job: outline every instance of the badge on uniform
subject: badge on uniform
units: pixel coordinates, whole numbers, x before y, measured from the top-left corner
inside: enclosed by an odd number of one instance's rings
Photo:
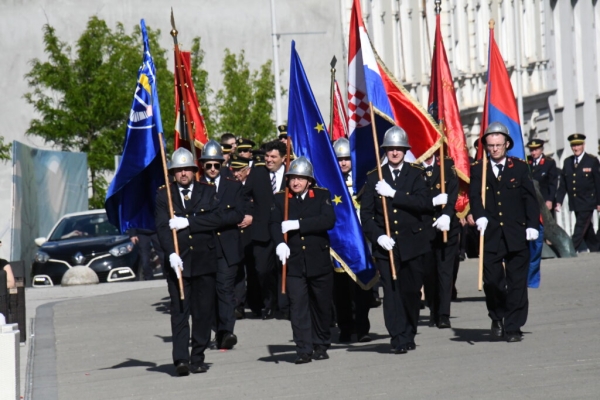
[[[189,201],[190,199],[189,195],[184,195],[184,199],[185,201]]]
[[[427,171],[426,173],[428,177],[431,177],[432,175],[432,171]]]
[[[437,185],[436,183],[436,189],[440,189],[441,186],[439,182]]]
[[[583,172],[586,173],[591,173],[592,171],[592,169],[590,168],[583,168]]]

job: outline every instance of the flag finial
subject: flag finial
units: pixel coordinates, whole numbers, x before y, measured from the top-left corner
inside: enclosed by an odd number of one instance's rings
[[[495,24],[495,20],[494,19],[490,19],[489,23],[489,27],[490,29],[494,29]]]
[[[440,14],[441,10],[441,0],[435,0],[435,10],[436,14]]]

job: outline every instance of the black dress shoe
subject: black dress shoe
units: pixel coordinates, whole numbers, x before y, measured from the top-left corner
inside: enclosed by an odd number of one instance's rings
[[[327,354],[327,350],[324,348],[316,348],[312,356],[312,359],[317,360],[324,360],[329,359],[329,355]]]
[[[371,301],[370,308],[378,308],[380,305],[381,307],[382,302],[381,298],[377,297],[374,296]]]
[[[190,372],[195,374],[198,373],[204,373],[208,371],[208,367],[206,364],[202,363],[203,364],[192,364],[189,366],[189,370]]]
[[[441,315],[438,322],[437,327],[440,329],[444,329],[451,328],[451,324],[449,318],[449,316],[443,315]]]
[[[272,319],[274,318],[274,312],[272,309],[268,308],[263,308],[261,311],[261,315],[263,320]]]
[[[372,340],[371,336],[367,333],[368,334],[358,335],[358,342],[363,343],[367,343],[372,341]]]
[[[436,326],[438,321],[438,317],[437,317],[436,313],[432,312],[430,312],[430,317],[428,326],[430,327],[434,327]]]
[[[506,332],[506,338],[507,342],[511,343],[518,342],[522,341],[522,334],[518,331],[508,331],[510,332]]]
[[[189,375],[189,363],[186,361],[178,361],[176,364],[176,371],[179,376],[185,376]]]
[[[406,349],[410,351],[416,349],[416,344],[413,342],[411,342],[406,345]]]
[[[237,337],[235,334],[231,333],[226,333],[218,344],[218,348],[221,349],[225,349],[229,350],[233,348],[237,343]]]
[[[504,335],[504,329],[503,322],[501,321],[495,320],[497,321],[492,321],[491,328],[491,334],[493,337],[502,338]]]
[[[245,319],[246,315],[245,316],[245,311],[243,307],[237,307],[235,310],[235,317],[237,320],[241,319]]]
[[[311,357],[310,355],[305,353],[301,353],[300,355],[299,353],[294,363],[297,364],[303,364],[310,363],[311,361]]]
[[[347,343],[351,342],[351,333],[345,332],[340,332],[339,338],[339,342],[342,343]]]
[[[406,345],[402,344],[404,345],[400,345],[395,348],[394,351],[395,354],[406,354],[408,350]]]

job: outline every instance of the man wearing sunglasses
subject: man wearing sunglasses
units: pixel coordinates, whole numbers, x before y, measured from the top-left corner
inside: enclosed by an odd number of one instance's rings
[[[243,252],[241,236],[237,225],[241,222],[244,216],[244,205],[242,195],[242,184],[232,177],[222,174],[224,158],[221,147],[215,140],[209,140],[205,145],[200,159],[204,173],[199,182],[215,186],[216,192],[216,203],[221,210],[228,211],[234,210],[238,212],[229,213],[216,233],[216,243],[218,262],[216,281],[217,306],[216,325],[216,346],[220,349],[231,349],[237,342],[237,338],[234,333],[236,300],[235,299],[235,280],[239,264],[243,261]]]

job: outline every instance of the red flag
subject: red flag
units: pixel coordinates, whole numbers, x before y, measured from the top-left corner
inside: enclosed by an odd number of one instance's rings
[[[191,121],[192,131],[187,134],[194,140],[195,147],[202,149],[204,145],[208,140],[208,135],[191,76],[191,56],[190,52],[180,52],[182,65],[183,84],[180,89],[185,91],[184,99],[187,99],[187,103],[183,106],[188,108]],[[180,106],[180,92],[178,82],[178,74],[175,72],[175,105],[176,113],[175,136],[175,149],[182,147],[190,149],[189,139],[181,132],[182,128],[182,118]],[[185,128],[187,132],[187,126]]]
[[[436,27],[431,74],[431,80],[428,104],[430,111],[438,121],[442,122],[448,154],[454,161],[457,174],[460,179],[460,187],[459,196],[455,208],[459,215],[467,214],[468,208],[468,184],[470,180],[470,162],[466,145],[464,132],[456,97],[453,81],[442,38],[440,24],[440,15],[436,14]]]
[[[347,138],[348,136],[348,119],[342,96],[339,88],[337,80],[335,82],[334,100],[333,115],[333,127],[330,127],[330,131],[332,132],[332,140],[334,141],[342,137]]]

